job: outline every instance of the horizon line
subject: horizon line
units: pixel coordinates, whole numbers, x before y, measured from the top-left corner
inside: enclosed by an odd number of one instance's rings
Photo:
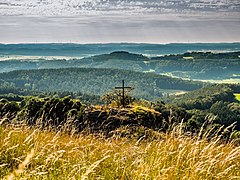
[[[105,44],[145,44],[160,45],[177,44],[239,44],[240,42],[240,41],[235,41],[231,42],[227,41],[220,41],[218,42],[172,42],[164,43],[146,42],[89,42],[85,43],[73,42],[22,42],[10,43],[0,42],[0,45],[22,45],[26,44],[27,45],[48,44],[70,44],[87,45]]]

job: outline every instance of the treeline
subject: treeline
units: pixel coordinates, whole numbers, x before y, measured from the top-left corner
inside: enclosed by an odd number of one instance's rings
[[[66,91],[73,92],[81,92],[85,94],[102,95],[108,92],[113,90],[115,86],[120,86],[122,78],[126,81],[127,85],[133,87],[132,95],[138,98],[152,99],[162,97],[162,93],[166,93],[170,90],[183,90],[188,91],[201,88],[205,83],[200,82],[190,81],[159,75],[152,73],[144,73],[125,70],[93,68],[66,68],[64,69],[52,69],[30,70],[15,71],[6,73],[0,73],[0,83],[4,86],[10,86],[28,91],[51,92],[62,92]]]
[[[60,68],[65,68],[77,66],[82,64],[80,63],[73,64],[74,60],[70,61],[68,61],[64,59],[52,60],[41,59],[33,60],[29,59],[25,60],[17,60],[11,59],[13,60],[0,61],[0,65],[1,69],[0,68],[0,73],[5,72],[7,72],[17,70],[24,70],[37,69],[41,69]]]
[[[11,101],[18,101],[18,102],[23,100],[25,96],[37,96],[41,98],[46,97],[51,97],[62,98],[66,96],[70,96],[72,98],[76,99],[80,99],[81,101],[82,102],[86,104],[103,104],[99,95],[89,94],[83,93],[79,91],[75,92],[71,91],[42,91],[32,90],[24,88],[18,88],[13,85],[14,84],[8,85],[8,83],[0,83],[0,99],[5,99]]]
[[[219,60],[234,59],[239,59],[240,53],[240,52],[226,52],[222,53],[204,52],[187,52],[183,54],[173,54],[157,57],[152,57],[151,60],[179,60],[183,59],[187,57],[191,57],[192,59],[199,60],[216,60],[221,61]]]

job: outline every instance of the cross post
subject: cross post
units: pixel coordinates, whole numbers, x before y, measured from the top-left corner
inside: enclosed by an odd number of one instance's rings
[[[120,88],[122,91],[122,106],[125,107],[125,89],[132,89],[132,87],[125,87],[124,80],[122,80],[122,87],[116,87],[114,88],[119,90]]]

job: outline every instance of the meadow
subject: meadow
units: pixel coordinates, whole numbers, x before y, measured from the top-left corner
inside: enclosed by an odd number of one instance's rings
[[[235,94],[236,99],[239,101],[240,101],[240,94]]]
[[[63,132],[54,132],[50,130],[42,130],[22,125],[10,125],[4,127],[0,127],[0,178],[3,179],[98,179],[240,179],[240,146],[236,146],[233,141],[222,143],[219,136],[215,136],[210,141],[205,134],[194,136],[188,136],[182,133],[182,126],[174,127],[171,131],[164,133],[157,133],[155,137],[150,139],[135,139],[121,138],[116,136],[107,139],[98,135],[92,135],[74,134]],[[198,137],[203,136],[203,138]]]

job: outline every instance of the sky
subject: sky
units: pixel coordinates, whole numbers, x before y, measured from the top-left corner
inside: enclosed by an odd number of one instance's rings
[[[136,0],[0,0],[0,43],[48,43],[52,42],[59,43],[108,43],[112,42],[116,43],[123,42],[148,43],[157,43],[161,44],[165,43],[198,42],[240,42],[240,0]]]

